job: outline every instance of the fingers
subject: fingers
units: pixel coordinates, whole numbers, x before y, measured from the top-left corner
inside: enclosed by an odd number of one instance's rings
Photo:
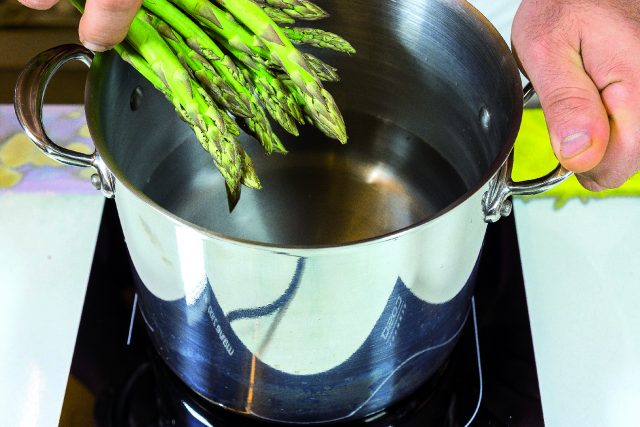
[[[47,10],[49,9],[58,3],[58,0],[18,0],[24,5],[32,9],[41,10]]]
[[[523,0],[513,25],[512,41],[522,68],[526,71],[538,93],[544,110],[554,151],[562,164],[567,168],[576,172],[579,181],[585,188],[595,191],[618,187],[640,169],[640,62],[640,27],[625,3],[620,0],[618,9],[611,7],[612,3],[587,2],[580,8],[568,7],[566,3],[549,0]],[[640,13],[640,4],[635,4],[636,12]]]
[[[602,92],[602,97],[609,113],[610,119],[611,134],[607,150],[601,162],[592,169],[577,177],[584,187],[594,191],[610,188],[615,188],[621,185],[640,168],[640,92],[637,88],[640,82],[636,79],[635,83],[627,82],[614,83],[606,87]]]
[[[107,50],[123,40],[134,17],[141,4],[141,0],[87,0],[84,12],[80,22],[79,33],[81,42],[89,49],[96,52]]]
[[[588,171],[600,163],[607,149],[610,133],[608,115],[597,88],[582,68],[577,52],[567,50],[565,59],[552,55],[533,57],[528,67],[530,79],[537,91],[546,119],[552,145],[556,156],[564,167],[577,173]],[[538,62],[538,57],[544,64]],[[548,67],[553,67],[551,72]],[[566,58],[572,58],[568,62]]]
[[[534,88],[538,83],[538,93],[545,115],[552,145],[556,156],[564,167],[577,173],[588,171],[600,163],[607,149],[610,133],[607,112],[600,98],[598,90],[581,69],[573,64],[564,64],[558,63],[555,76],[546,81],[544,76],[538,76],[535,71],[531,72]],[[562,65],[567,68],[561,69]]]
[[[564,167],[577,173],[587,172],[600,163],[606,152],[610,134],[608,115],[597,87],[583,68],[579,39],[573,40],[564,33],[551,32],[532,38],[526,29],[518,28],[514,22],[513,41],[519,60],[538,93],[545,115],[552,145],[556,156]]]
[[[632,32],[626,32],[617,30],[616,38],[620,44],[613,51],[603,38],[607,36],[606,31],[600,32],[584,42],[583,60],[587,71],[600,89],[601,98],[609,115],[610,129],[610,138],[605,155],[599,164],[578,178],[586,188],[594,190],[619,187],[640,168],[640,77],[637,70],[640,70],[640,60],[637,53],[640,48],[640,39]]]

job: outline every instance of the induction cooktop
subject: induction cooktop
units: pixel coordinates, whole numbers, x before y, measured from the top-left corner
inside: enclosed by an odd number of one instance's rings
[[[540,396],[514,221],[512,216],[489,226],[478,271],[478,280],[474,302],[458,344],[447,361],[434,376],[411,397],[389,408],[360,420],[333,426],[405,427],[430,426],[544,426]],[[169,426],[236,426],[257,427],[274,425],[231,412],[200,397],[183,384],[154,352],[149,342],[144,324],[137,312],[132,270],[114,203],[109,199],[105,205],[72,363],[61,421],[74,420],[74,412],[84,411],[98,427]],[[73,392],[79,383],[86,393]]]

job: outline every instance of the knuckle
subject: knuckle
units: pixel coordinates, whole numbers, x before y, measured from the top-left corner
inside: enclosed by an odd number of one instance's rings
[[[553,72],[555,69],[554,63],[557,62],[558,53],[558,46],[563,46],[567,43],[555,33],[546,33],[538,34],[534,33],[528,34],[524,32],[514,35],[514,45],[521,56],[524,65],[528,68],[533,68],[532,72],[537,70],[544,73]]]
[[[625,174],[617,173],[614,171],[609,171],[606,173],[596,175],[591,178],[594,183],[599,187],[598,191],[617,188],[623,185],[627,180],[631,176]]]
[[[631,62],[631,58],[617,54],[607,58],[601,58],[592,65],[592,69],[588,70],[589,74],[593,77],[595,81],[601,81],[605,83],[602,86],[597,88],[602,90],[612,83],[634,79],[637,75],[637,68]]]
[[[584,187],[592,191],[599,191],[609,189],[618,188],[624,184],[635,174],[640,170],[640,126],[632,130],[630,129],[623,133],[616,132],[609,141],[608,147],[603,159],[593,168],[577,176]]]
[[[552,88],[543,93],[540,93],[541,103],[546,113],[555,120],[570,120],[578,114],[592,108],[593,102],[593,95],[589,89],[577,86],[566,86],[560,85]],[[551,79],[555,78],[552,75]]]
[[[606,189],[598,184],[591,178],[588,175],[584,174],[579,174],[581,175],[576,175],[576,177],[581,185],[586,189],[592,192],[598,192],[602,191]]]
[[[619,159],[614,162],[609,162],[605,165],[598,165],[592,170],[579,175],[579,178],[584,179],[591,187],[586,187],[580,179],[580,182],[584,187],[593,191],[600,191],[608,189],[613,189],[623,186],[639,169],[628,163],[626,159]]]

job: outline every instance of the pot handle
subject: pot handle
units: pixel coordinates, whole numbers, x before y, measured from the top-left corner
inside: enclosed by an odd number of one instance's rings
[[[496,222],[502,217],[509,216],[512,210],[512,203],[509,197],[513,195],[533,195],[541,193],[550,189],[561,183],[574,174],[573,172],[566,169],[559,164],[555,169],[540,178],[518,182],[514,182],[511,178],[513,163],[513,150],[504,164],[490,181],[488,189],[483,196],[482,201],[482,205],[485,222],[490,223]],[[536,93],[530,82],[524,89],[524,104],[526,105]]]
[[[101,190],[105,197],[112,198],[114,194],[115,179],[96,150],[91,154],[86,154],[70,150],[58,145],[51,140],[45,131],[42,119],[44,98],[48,84],[57,71],[66,63],[75,60],[79,61],[90,67],[94,53],[79,45],[68,44],[59,46],[40,53],[27,64],[20,74],[16,84],[14,104],[16,115],[26,134],[37,147],[44,152],[47,156],[64,164],[81,167],[92,167],[97,171],[90,179],[95,188]]]

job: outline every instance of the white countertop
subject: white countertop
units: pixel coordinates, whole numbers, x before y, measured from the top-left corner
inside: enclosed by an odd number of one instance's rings
[[[0,193],[0,284],[0,403],[0,417],[4,426],[54,426],[58,424],[79,323],[104,201],[101,195],[73,195]]]
[[[2,105],[0,109],[0,396],[0,425],[13,427],[54,426],[58,424],[66,386],[104,202],[102,195],[91,187],[88,176],[83,170],[54,163],[42,155],[20,130],[12,106]],[[88,150],[89,141],[81,106],[46,107],[47,123],[53,120],[54,124],[48,128],[56,141],[77,149]]]
[[[554,209],[552,200],[544,199],[527,202],[518,199],[514,204],[530,320],[546,426],[638,426],[640,395],[640,278],[640,198],[611,198],[584,203],[574,199],[558,210]]]

